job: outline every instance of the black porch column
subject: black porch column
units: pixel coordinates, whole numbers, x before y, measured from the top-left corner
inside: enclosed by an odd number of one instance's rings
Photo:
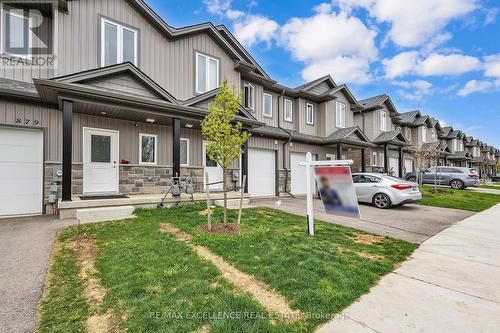
[[[444,156],[444,166],[447,166],[447,156]]]
[[[176,177],[180,176],[180,150],[181,122],[179,118],[173,118],[173,176]]]
[[[366,151],[365,149],[361,149],[361,172],[366,172],[366,160],[365,151]]]
[[[388,152],[389,154],[388,144],[385,144],[384,147],[384,173],[388,174],[389,172],[389,159]]]
[[[399,169],[399,177],[402,178],[403,176],[403,157],[404,159],[403,147],[399,147],[399,161],[398,165]]]
[[[62,168],[62,201],[71,201],[72,189],[72,127],[73,105],[73,101],[64,100],[62,101],[63,115],[63,145]]]
[[[342,145],[337,145],[337,160],[342,160],[342,154],[343,148],[342,150]]]
[[[244,192],[247,193],[248,193],[248,181],[249,183],[248,176],[248,141],[246,141],[243,146],[243,152],[241,160],[242,161],[241,172],[241,178],[243,181],[243,176],[246,176],[246,180],[244,188]]]

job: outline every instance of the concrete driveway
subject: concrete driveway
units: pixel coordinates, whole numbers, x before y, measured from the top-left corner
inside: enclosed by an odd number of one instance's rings
[[[394,207],[386,210],[378,209],[373,206],[362,204],[360,206],[362,220],[335,216],[326,214],[320,200],[314,199],[314,209],[315,219],[321,220],[346,226],[366,231],[372,233],[401,239],[416,243],[420,243],[459,221],[460,221],[474,214],[473,212],[451,209],[411,204],[402,206]],[[306,198],[282,198],[278,199],[251,199],[251,206],[267,207],[281,210],[298,215],[306,215]],[[277,202],[281,203],[279,206]]]
[[[35,328],[37,308],[37,304],[42,294],[44,281],[47,270],[54,238],[57,232],[61,228],[78,223],[76,220],[55,220],[51,217],[45,216],[41,217],[33,217],[6,219],[0,219],[0,332],[33,332]]]

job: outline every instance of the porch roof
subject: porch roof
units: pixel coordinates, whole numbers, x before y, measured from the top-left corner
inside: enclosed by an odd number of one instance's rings
[[[390,131],[381,133],[374,141],[373,139],[373,143],[380,144],[387,144],[404,147],[411,146],[411,145],[405,137],[401,132],[399,128],[398,130]]]
[[[470,160],[472,159],[472,155],[468,152],[464,151],[459,151],[457,152],[456,152],[452,155],[449,156],[448,159],[453,160]]]

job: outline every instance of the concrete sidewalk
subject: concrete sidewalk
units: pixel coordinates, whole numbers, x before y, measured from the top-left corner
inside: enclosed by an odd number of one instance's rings
[[[495,194],[500,195],[500,190],[492,189],[483,188],[475,187],[469,187],[465,190],[468,190],[474,192],[487,193],[491,194]]]
[[[500,320],[500,203],[492,208],[461,221],[424,242],[402,266],[386,276],[366,295],[343,311],[344,319],[335,320],[319,328],[318,332],[474,332],[499,332]]]

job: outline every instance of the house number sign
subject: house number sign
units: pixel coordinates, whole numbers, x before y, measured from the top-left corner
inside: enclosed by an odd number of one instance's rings
[[[32,120],[27,118],[16,118],[16,124],[20,125],[31,126],[38,126],[40,123],[40,121],[36,119]]]

